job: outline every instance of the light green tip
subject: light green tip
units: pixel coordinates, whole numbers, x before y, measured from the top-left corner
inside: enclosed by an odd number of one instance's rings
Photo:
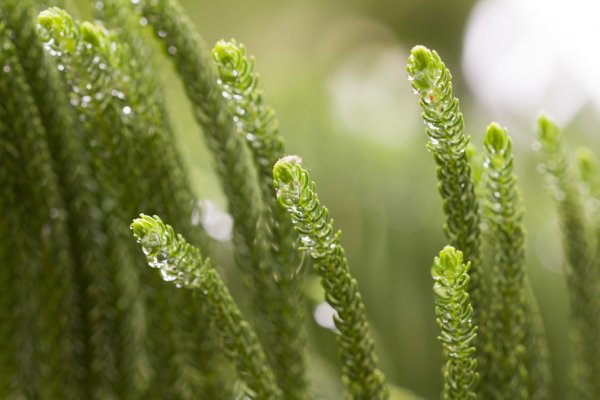
[[[289,155],[291,156],[286,156],[278,160],[275,164],[273,170],[273,177],[275,182],[279,184],[288,185],[292,183],[297,181],[299,176],[298,169],[302,167],[302,160],[299,156],[293,155]]]
[[[235,65],[240,56],[240,48],[234,40],[229,41],[223,40],[219,40],[215,45],[213,49],[213,59],[217,62],[225,65],[230,64]]]
[[[133,233],[134,238],[140,243],[148,234],[152,230],[156,227],[157,222],[155,218],[142,214],[139,216],[141,217],[134,219],[130,227]]]
[[[64,10],[54,7],[48,9],[41,12],[38,16],[38,22],[40,26],[49,31],[59,31],[64,27],[65,23],[65,19],[70,19],[70,17]]]
[[[459,265],[463,264],[463,253],[457,250],[451,246],[445,246],[443,250],[439,253],[439,261],[441,265],[444,269],[452,269]]]
[[[136,242],[140,244],[146,256],[152,256],[159,252],[164,244],[165,239],[163,236],[162,228],[165,226],[160,218],[157,215],[152,217],[141,213],[140,218],[135,219],[132,223],[130,227]]]
[[[507,130],[497,123],[493,122],[487,127],[484,139],[484,144],[486,148],[489,152],[493,154],[500,153],[504,152],[510,145],[510,139],[507,133]]]
[[[434,262],[431,268],[431,275],[436,280],[441,279],[450,283],[454,282],[462,276],[469,268],[470,264],[464,265],[464,257],[462,252],[451,246],[446,246],[439,254],[439,256],[434,259]],[[438,295],[442,295],[439,292]]]
[[[596,174],[597,174],[598,166],[597,160],[595,155],[589,148],[585,147],[581,147],[576,150],[576,156],[577,162],[582,179],[587,182],[591,182]]]
[[[589,148],[585,147],[581,147],[576,150],[576,156],[578,163],[588,169],[596,168],[597,162],[595,155]]]
[[[426,46],[418,45],[411,50],[411,53],[409,59],[409,68],[413,67],[415,71],[422,71],[429,67],[433,63],[434,57],[432,51],[425,47]]]
[[[539,135],[540,139],[544,141],[551,142],[555,141],[559,136],[559,129],[557,125],[547,117],[543,115],[538,118],[538,123]]]
[[[99,47],[105,40],[106,36],[100,27],[94,24],[87,21],[85,21],[80,24],[80,29],[83,41],[88,43],[95,47]]]
[[[418,45],[411,50],[406,69],[414,90],[423,96],[436,85],[441,73],[445,68],[443,63],[435,51],[430,50],[424,46]],[[432,99],[425,99],[426,103],[431,103]],[[449,71],[446,75],[450,76]]]

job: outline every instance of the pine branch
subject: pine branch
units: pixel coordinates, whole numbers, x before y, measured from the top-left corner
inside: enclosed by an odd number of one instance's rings
[[[539,138],[543,151],[545,174],[549,184],[549,188],[557,204],[563,236],[563,245],[567,259],[566,272],[567,285],[569,290],[571,314],[575,339],[575,351],[576,359],[573,369],[574,378],[573,389],[578,398],[597,398],[600,394],[600,382],[597,378],[600,374],[600,344],[597,339],[600,332],[600,314],[599,271],[594,267],[595,239],[585,215],[582,197],[577,186],[576,174],[567,157],[564,139],[557,126],[547,118],[543,116],[538,120]]]
[[[459,109],[458,99],[453,97],[450,71],[446,67],[436,52],[421,46],[417,46],[412,49],[407,68],[412,87],[420,99],[420,105],[423,111],[421,115],[426,126],[426,131],[429,136],[428,149],[433,153],[437,168],[439,190],[443,200],[443,208],[446,215],[445,233],[450,244],[463,252],[466,260],[470,261],[472,265],[470,270],[471,284],[471,299],[475,309],[475,320],[477,325],[485,309],[485,291],[480,262],[480,217],[474,184],[471,175],[471,169],[467,157],[467,150],[470,140],[464,133],[463,117]]]
[[[305,333],[302,328],[304,317],[301,289],[302,276],[296,272],[301,262],[295,247],[295,234],[285,211],[278,206],[273,186],[272,167],[283,154],[283,140],[278,132],[278,122],[272,108],[265,104],[264,95],[258,88],[258,74],[254,72],[254,59],[246,57],[245,47],[234,42],[218,41],[213,50],[213,58],[218,68],[220,85],[239,134],[244,137],[251,151],[258,174],[259,185],[266,207],[264,219],[268,246],[275,257],[270,263],[279,283],[274,294],[279,300],[272,306],[277,308],[276,317],[271,323],[271,338],[262,342],[267,343],[267,353],[273,366],[280,386],[286,398],[291,400],[308,398],[307,384],[305,375],[306,365],[304,354],[305,342]]]
[[[327,302],[334,308],[337,314],[334,318],[336,327],[339,331],[337,338],[342,365],[343,379],[349,396],[354,399],[387,399],[389,394],[383,373],[378,369],[373,340],[370,335],[364,306],[359,292],[357,283],[350,273],[344,250],[340,243],[341,232],[333,233],[333,228],[327,208],[321,205],[315,191],[315,184],[309,180],[308,172],[302,167],[299,157],[289,156],[278,160],[273,170],[273,175],[279,203],[286,209],[302,244],[302,249],[307,251],[313,259],[315,271],[320,275]]]
[[[274,295],[277,291],[269,265],[269,258],[263,226],[264,206],[251,156],[243,138],[238,135],[217,81],[217,75],[205,45],[178,3],[173,0],[164,0],[152,1],[140,0],[136,8],[153,28],[156,35],[163,43],[167,55],[173,59],[176,68],[183,82],[186,93],[192,104],[195,118],[202,128],[207,143],[214,156],[217,172],[228,202],[228,208],[234,219],[233,238],[235,263],[243,270],[247,285],[252,290],[254,306],[261,320],[257,327],[267,338],[270,327],[268,321],[277,318],[277,310],[273,306],[279,300]]]
[[[135,184],[135,193],[128,193],[129,202],[136,206],[129,215],[136,215],[142,211],[163,215],[194,244],[206,249],[210,247],[209,239],[201,225],[194,225],[192,215],[198,212],[198,207],[175,144],[175,137],[172,131],[165,107],[163,90],[156,77],[157,66],[153,50],[139,17],[130,6],[130,2],[126,0],[105,0],[97,3],[96,9],[106,25],[114,28],[115,36],[119,43],[118,69],[129,86],[121,91],[128,94],[128,103],[135,115],[135,123],[130,125],[135,141],[130,159],[147,176],[160,177],[160,179],[138,179]],[[204,312],[201,304],[192,300],[190,292],[175,291],[159,282],[154,275],[144,269],[141,274],[144,285],[151,289],[153,294],[147,299],[153,309],[163,308],[162,313],[150,313],[147,318],[150,329],[149,336],[155,357],[154,368],[158,377],[151,382],[150,392],[165,397],[169,397],[168,391],[174,391],[179,398],[206,398],[227,397],[226,388],[229,380],[224,371],[223,361],[217,351],[207,325],[207,318],[201,316]],[[171,360],[180,368],[172,368],[167,360]],[[166,327],[165,318],[171,319],[171,327]],[[182,308],[187,311],[183,313],[172,313]],[[165,340],[171,341],[172,345],[165,345]],[[164,381],[174,383],[165,386]]]
[[[447,245],[434,260],[431,270],[431,274],[435,283],[433,287],[435,298],[437,322],[441,330],[441,335],[438,339],[442,342],[446,362],[443,368],[444,384],[442,396],[443,400],[464,400],[477,398],[476,390],[479,377],[477,370],[476,350],[474,343],[476,337],[477,326],[472,323],[473,308],[468,294],[470,278],[468,272],[471,263],[463,263],[463,253]]]
[[[517,179],[513,172],[514,158],[512,152],[512,142],[505,129],[494,122],[488,126],[484,141],[487,156],[484,164],[486,171],[485,179],[486,187],[484,207],[484,214],[489,226],[493,250],[492,279],[489,322],[486,326],[488,343],[492,350],[485,381],[481,390],[490,398],[511,398],[528,399],[538,392],[548,393],[549,380],[532,382],[530,374],[534,369],[545,370],[536,372],[536,376],[549,377],[548,362],[544,357],[547,353],[547,344],[544,336],[535,337],[535,333],[540,333],[532,327],[538,317],[531,314],[537,310],[537,304],[527,304],[535,301],[525,270],[525,233],[521,195],[517,187]]]
[[[126,100],[123,79],[118,70],[118,46],[101,27],[85,22],[80,24],[74,20],[63,10],[52,8],[40,14],[40,33],[50,54],[60,63],[65,80],[70,86],[70,101],[76,110],[82,123],[83,138],[88,146],[92,170],[98,186],[96,202],[101,205],[100,212],[102,216],[101,228],[106,238],[104,250],[107,256],[109,276],[102,277],[108,290],[104,294],[110,303],[105,305],[107,330],[118,333],[110,347],[104,347],[102,351],[113,352],[114,366],[98,365],[109,381],[98,383],[98,397],[112,396],[119,391],[118,386],[131,389],[127,397],[132,397],[145,390],[150,380],[150,368],[146,346],[146,325],[138,273],[135,267],[133,248],[128,245],[126,219],[128,204],[134,200],[135,183],[126,185],[130,176],[134,183],[140,179],[140,171],[130,156],[133,142],[124,139],[131,136],[132,130],[127,122],[132,107],[123,104]],[[109,289],[110,275],[114,276],[114,287]],[[117,312],[109,311],[107,307],[114,307],[118,304]],[[98,279],[97,274],[91,280]],[[93,335],[98,334],[94,329]]]
[[[48,136],[48,144],[56,166],[67,207],[68,221],[73,251],[73,257],[77,266],[77,279],[85,317],[84,332],[85,347],[83,367],[80,371],[88,375],[83,385],[89,393],[96,393],[103,398],[111,391],[107,389],[114,368],[109,324],[110,306],[107,301],[111,286],[105,273],[107,262],[104,249],[100,244],[102,236],[99,217],[95,204],[94,181],[89,172],[86,157],[87,153],[81,141],[64,89],[57,76],[57,66],[44,53],[34,25],[35,18],[30,13],[32,7],[29,1],[15,1],[3,2],[7,18],[14,26],[13,30],[20,59],[32,89],[33,97],[37,104]]]
[[[222,341],[223,350],[229,359],[235,363],[238,374],[246,383],[251,391],[245,394],[251,399],[276,399],[281,397],[261,346],[247,321],[242,319],[241,313],[223,282],[212,267],[209,260],[203,258],[199,250],[186,242],[180,234],[176,236],[172,228],[164,223],[158,218],[143,215],[132,223],[133,234],[146,256],[149,266],[157,268],[163,279],[179,287],[193,290],[200,295],[207,308],[213,325]]]
[[[70,256],[70,243],[64,205],[39,112],[34,102],[31,89],[13,43],[14,35],[0,23],[1,57],[0,96],[3,100],[0,105],[0,123],[3,127],[0,154],[5,171],[0,182],[3,192],[2,209],[6,211],[3,221],[2,275],[4,306],[0,315],[8,317],[1,324],[0,353],[1,386],[6,398],[27,397],[78,399],[84,394],[81,384],[79,349],[81,345],[80,339],[81,317],[77,308],[77,289],[74,277],[74,263]],[[12,17],[18,11],[10,7],[14,4],[5,4]]]
[[[130,6],[131,2],[127,0],[100,0],[95,3],[98,16],[113,32],[120,45],[119,69],[129,83],[129,95],[130,105],[136,113],[136,124],[131,127],[135,130],[137,161],[146,175],[164,177],[144,184],[151,188],[153,196],[139,194],[139,210],[154,210],[174,222],[176,229],[181,232],[195,244],[203,248],[210,248],[210,242],[202,226],[192,225],[191,216],[195,209],[195,196],[190,187],[189,181],[180,156],[174,144],[176,140],[168,117],[164,100],[165,94],[155,73],[158,69],[156,57],[139,17]],[[140,181],[139,186],[145,183]]]
[[[526,296],[525,309],[525,314],[528,320],[525,333],[525,367],[529,374],[529,381],[528,383],[530,398],[534,400],[545,400],[551,397],[551,387],[552,381],[550,353],[548,343],[546,337],[546,331],[540,310],[532,286],[528,285]]]

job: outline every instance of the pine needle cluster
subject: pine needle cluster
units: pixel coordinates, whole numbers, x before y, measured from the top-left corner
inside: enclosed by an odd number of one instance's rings
[[[455,392],[443,391],[448,398],[468,398],[473,395],[482,398],[545,398],[550,384],[547,343],[536,302],[526,276],[525,233],[521,201],[514,174],[511,141],[505,129],[494,123],[489,126],[484,138],[485,158],[479,155],[464,132],[464,123],[457,98],[453,96],[450,72],[437,53],[422,46],[416,46],[411,52],[407,69],[414,91],[419,97],[423,120],[429,139],[427,147],[433,154],[437,167],[437,174],[446,222],[444,227],[449,244],[464,254],[464,258],[471,263],[468,274],[472,283],[468,289],[474,319],[459,319],[463,325],[450,331],[450,337],[457,341],[464,340],[460,332],[470,332],[471,323],[478,327],[479,333],[469,350],[475,353],[477,360],[476,371],[467,379],[458,380],[451,374],[444,372],[444,385]],[[442,325],[442,340],[445,345],[449,339]],[[474,374],[479,375],[479,384],[475,384]],[[447,357],[454,353],[444,350]]]
[[[325,299],[332,309],[346,399],[415,399],[387,382],[379,364],[365,305],[327,208],[320,202],[315,185],[298,156],[287,156],[276,115],[259,86],[259,76],[244,46],[234,40],[218,42],[210,52],[176,0],[95,0],[95,22],[79,22],[63,9],[52,7],[35,16],[39,3],[33,0],[2,0],[0,6],[0,208],[6,211],[0,223],[0,398],[15,399],[281,399],[306,400],[315,397],[308,381],[304,274],[314,272],[319,276]],[[486,128],[482,152],[476,151],[467,133],[449,71],[437,53],[419,45],[411,51],[406,72],[419,101],[428,139],[427,148],[433,154],[445,217],[444,230],[448,243],[431,266],[436,316],[444,358],[442,399],[546,399],[551,395],[548,350],[543,324],[527,273],[525,215],[514,169],[513,143],[505,128],[494,122]],[[559,128],[544,116],[538,121],[545,173],[558,208],[562,228],[574,339],[573,398],[592,399],[600,397],[600,228],[600,177],[593,152],[578,152],[578,171],[572,164]],[[233,257],[252,304],[243,314],[210,258],[212,241],[196,217],[201,212],[178,153],[160,83],[156,80],[157,56],[151,41],[156,39],[177,72],[202,131],[233,220]]]

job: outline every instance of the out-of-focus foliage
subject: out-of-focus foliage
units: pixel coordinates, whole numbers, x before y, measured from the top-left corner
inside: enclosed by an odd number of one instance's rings
[[[0,221],[1,259],[16,265],[25,259],[17,254],[32,254],[29,265],[43,259],[53,265],[61,260],[62,270],[20,269],[18,275],[2,270],[2,293],[18,293],[0,297],[0,308],[11,311],[0,325],[0,335],[17,336],[18,344],[2,350],[0,358],[28,372],[18,378],[31,382],[53,382],[42,396],[85,399],[94,386],[96,398],[110,398],[112,384],[129,391],[146,389],[158,398],[183,398],[198,389],[219,397],[224,393],[207,385],[209,373],[228,369],[207,350],[212,346],[195,320],[202,312],[195,298],[162,282],[143,265],[143,258],[129,240],[125,252],[114,252],[111,258],[133,257],[141,281],[130,280],[130,272],[110,266],[106,241],[127,237],[127,224],[140,212],[158,214],[195,245],[205,248],[199,221],[207,227],[223,213],[206,211],[227,208],[226,198],[183,88],[166,62],[147,59],[154,51],[146,31],[151,19],[129,14],[119,1],[3,1],[0,5],[2,47],[0,75],[20,76],[18,62],[26,75],[2,83],[3,100],[21,92],[22,99],[2,102],[0,178],[5,185],[0,205],[10,212]],[[440,225],[444,219],[436,191],[435,169],[422,145],[424,137],[403,68],[410,45],[421,42],[437,49],[454,72],[454,83],[473,143],[481,143],[489,116],[477,108],[463,89],[459,65],[462,28],[472,2],[412,1],[365,1],[291,2],[226,0],[217,2],[182,1],[181,13],[187,15],[210,44],[222,38],[238,37],[257,57],[257,66],[263,74],[260,82],[279,118],[288,151],[302,155],[319,185],[321,198],[344,233],[344,242],[353,275],[359,284],[382,368],[390,382],[407,387],[426,398],[436,398],[442,389],[441,362],[428,269],[432,256],[446,243]],[[57,65],[39,63],[44,54],[34,34],[35,14],[51,5],[63,6],[82,19],[102,18],[104,25],[85,25],[118,37],[121,59],[115,59],[114,81],[134,73],[146,78],[123,81],[126,99],[117,104],[139,115],[150,115],[165,136],[142,131],[143,149],[111,149],[132,156],[133,169],[106,168],[111,158],[94,167],[83,154],[102,155],[116,143],[108,134],[98,147],[83,139],[84,120],[95,112],[87,107],[79,114],[66,105],[70,99],[56,87]],[[532,133],[509,124],[526,211],[528,271],[547,329],[554,379],[551,394],[563,399],[569,349],[567,335],[567,291],[563,282],[558,222],[536,171],[537,160],[531,154]],[[340,398],[341,384],[336,380],[337,360],[332,332],[320,326],[323,295],[305,262],[298,261],[298,269],[308,273],[303,287],[309,300],[306,310],[309,341],[308,370],[313,392],[322,398]],[[108,176],[149,175],[170,178],[139,181],[140,186],[124,187],[120,199],[142,201],[126,212],[126,220],[114,227],[120,210],[109,220],[118,198],[97,193],[97,185],[86,186],[93,169]],[[213,256],[244,315],[251,315],[255,296],[246,293],[230,253],[231,242],[213,244]],[[89,378],[77,367],[72,377],[64,370],[16,356],[17,352],[55,360],[63,365],[95,362],[138,373],[121,375],[112,367]],[[161,311],[145,314],[148,332],[131,326],[114,324],[123,314],[137,311],[135,292],[141,288],[143,305]],[[567,132],[571,143],[580,144],[588,121],[595,119],[585,109]],[[92,330],[98,333],[83,344],[59,333],[63,329]],[[44,282],[41,287],[62,287],[44,302],[36,293],[31,278]],[[26,343],[46,331],[45,343],[60,343],[60,347],[42,346],[38,352]],[[82,276],[72,276],[66,247],[82,267]],[[0,390],[15,390],[33,397],[32,388],[0,383]],[[21,319],[17,330],[12,330],[15,315],[28,315],[39,310],[40,319]],[[48,319],[58,308],[75,319],[71,328],[65,319]],[[85,383],[65,389],[55,383],[65,379]],[[48,143],[26,152],[42,132]],[[154,317],[174,308],[184,312],[160,319]],[[17,135],[12,126],[29,126],[27,136]],[[212,207],[197,208],[197,198],[210,199]],[[106,342],[131,351],[103,351]],[[182,160],[191,179],[176,175]],[[164,91],[138,82],[166,83]],[[200,358],[220,367],[202,370]],[[31,8],[25,13],[7,10],[14,5]],[[180,48],[166,46],[167,53],[172,59]],[[198,340],[210,345],[189,351]],[[147,336],[151,350],[138,347]],[[585,144],[599,145],[599,139],[589,137]],[[82,345],[95,350],[83,357]],[[7,124],[7,115],[23,115]],[[173,151],[174,136],[182,159]],[[161,385],[163,381],[176,381],[172,388]],[[182,304],[195,304],[196,310],[187,310]],[[112,238],[102,233],[114,226]],[[23,182],[44,182],[35,188]],[[405,391],[391,387],[392,396]],[[52,169],[47,168],[48,157],[53,158]],[[75,300],[82,310],[68,306]],[[105,107],[96,98],[91,105]],[[31,239],[16,242],[23,234]],[[136,125],[128,127],[141,135]]]

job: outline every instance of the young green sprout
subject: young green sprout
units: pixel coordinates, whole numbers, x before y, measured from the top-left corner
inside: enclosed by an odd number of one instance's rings
[[[343,378],[348,394],[354,399],[387,399],[389,395],[382,372],[378,369],[373,340],[370,335],[366,314],[357,283],[350,273],[346,256],[340,242],[341,232],[334,233],[332,223],[327,208],[321,205],[316,192],[315,183],[310,181],[308,173],[301,164],[302,160],[297,156],[288,156],[279,160],[274,166],[273,175],[279,203],[286,209],[300,240],[301,249],[307,251],[312,258],[315,270],[320,275],[327,302],[333,307],[337,314],[334,319],[339,334],[336,338],[339,346],[339,355],[342,362]]]
[[[473,308],[470,302],[468,291],[470,279],[468,273],[470,262],[465,263],[462,252],[456,250],[450,246],[446,246],[434,260],[431,270],[431,274],[434,280],[433,290],[435,295],[437,322],[441,330],[439,338],[443,346],[443,353],[446,360],[443,370],[444,382],[442,400],[471,400],[477,398],[476,392],[479,376],[477,369],[476,350],[474,343],[477,329],[472,320]]]
[[[207,310],[213,326],[221,340],[221,344],[226,355],[235,365],[240,378],[244,381],[250,390],[246,395],[252,399],[280,399],[281,394],[262,348],[254,332],[247,321],[242,318],[241,313],[223,282],[212,267],[209,259],[204,259],[198,249],[188,244],[181,235],[176,235],[172,227],[163,223],[160,218],[142,215],[130,225],[136,241],[140,244],[150,267],[157,269],[164,280],[180,288],[195,290],[200,295]]]

